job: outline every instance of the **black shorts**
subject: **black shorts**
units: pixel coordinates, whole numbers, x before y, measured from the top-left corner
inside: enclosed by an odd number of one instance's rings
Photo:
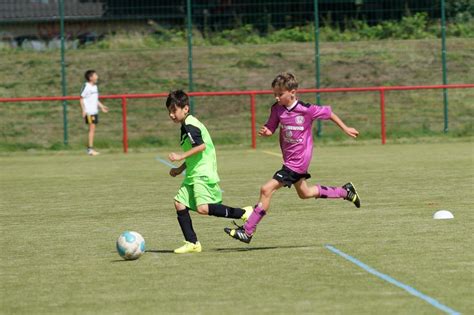
[[[99,115],[97,114],[93,115],[86,115],[85,118],[85,122],[87,125],[92,124],[98,124],[99,122]]]
[[[303,174],[298,173],[293,171],[287,167],[283,165],[282,169],[278,171],[274,174],[273,179],[274,179],[283,184],[284,187],[286,187],[290,188],[292,184],[294,184],[300,180],[301,178],[307,179],[311,178],[311,175],[307,173]]]

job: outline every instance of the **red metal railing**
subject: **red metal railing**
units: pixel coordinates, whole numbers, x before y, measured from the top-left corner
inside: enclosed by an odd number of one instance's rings
[[[311,89],[299,89],[298,92],[302,94],[309,93],[326,93],[349,92],[379,92],[380,98],[381,130],[381,140],[382,144],[386,144],[385,95],[385,91],[397,91],[441,89],[453,89],[474,88],[474,84],[452,84],[450,85],[437,85],[415,86],[387,86],[371,87],[349,88],[333,88]],[[207,92],[188,92],[189,96],[201,97],[206,96],[233,96],[246,95],[250,96],[251,126],[251,142],[252,148],[256,148],[256,141],[257,135],[256,130],[256,95],[274,94],[272,90],[251,90],[249,91],[229,91]],[[123,147],[125,154],[128,150],[127,117],[127,99],[162,98],[167,97],[168,93],[157,93],[155,94],[128,94],[108,95],[100,96],[101,99],[121,99],[122,109],[123,141]],[[5,102],[21,102],[44,101],[50,101],[79,100],[80,96],[66,96],[64,97],[34,97],[12,98],[0,98],[0,103]]]

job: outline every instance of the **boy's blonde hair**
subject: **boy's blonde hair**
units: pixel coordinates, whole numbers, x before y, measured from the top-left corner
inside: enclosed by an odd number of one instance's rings
[[[296,90],[298,87],[298,83],[295,76],[291,73],[287,72],[283,72],[279,74],[278,74],[272,82],[272,88],[277,88],[281,90],[288,90],[286,91]]]

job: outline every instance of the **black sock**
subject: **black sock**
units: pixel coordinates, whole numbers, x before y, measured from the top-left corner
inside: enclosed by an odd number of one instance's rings
[[[225,205],[219,204],[209,204],[208,207],[210,216],[223,217],[236,219],[240,219],[245,212],[246,211],[240,208],[233,208]]]
[[[197,237],[195,233],[192,225],[192,221],[188,209],[184,209],[186,210],[177,211],[177,218],[183,234],[185,238],[185,240],[192,243],[196,243],[197,241]]]

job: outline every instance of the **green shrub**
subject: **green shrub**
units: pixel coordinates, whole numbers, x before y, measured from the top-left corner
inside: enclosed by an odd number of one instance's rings
[[[247,24],[241,27],[223,31],[218,33],[215,33],[209,36],[208,40],[210,44],[215,45],[238,44],[258,44],[263,42],[261,37],[252,25]]]
[[[326,20],[319,31],[321,41],[338,42],[366,40],[365,41],[392,39],[421,39],[441,37],[441,29],[439,21],[429,21],[427,13],[417,13],[413,15],[403,17],[400,21],[385,21],[379,24],[371,26],[365,21],[359,20],[347,21],[344,29],[333,25],[330,19]],[[217,32],[205,31],[205,35],[197,29],[193,29],[193,45],[223,45],[275,43],[284,42],[312,42],[314,38],[314,24],[308,24],[304,26],[289,27],[276,30],[268,27],[266,33],[262,34],[250,24]],[[186,45],[187,40],[186,29],[168,29],[153,22],[149,24],[153,31],[149,33],[127,32],[121,32],[107,35],[104,39],[86,47],[101,49],[130,49],[157,48],[161,46],[175,46]],[[459,2],[456,7],[450,11],[452,16],[447,26],[446,31],[447,36],[451,37],[474,38],[474,19],[471,13],[474,7],[466,9],[467,2],[463,0],[455,1],[450,2]],[[4,44],[0,49],[3,53],[8,51]]]

